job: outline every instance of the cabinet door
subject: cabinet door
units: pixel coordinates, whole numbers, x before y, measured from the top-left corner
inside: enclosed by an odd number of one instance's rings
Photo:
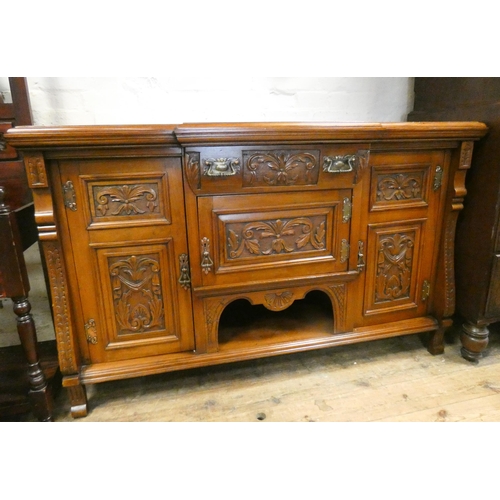
[[[284,193],[202,197],[198,198],[199,232],[202,242],[201,250],[203,255],[203,241],[209,241],[207,258],[201,260],[203,285],[219,285],[239,283],[247,281],[287,279],[314,274],[342,272],[347,270],[350,229],[351,189],[310,192]]]
[[[367,210],[366,255],[366,270],[364,298],[364,323],[398,320],[427,314],[434,286],[433,278],[437,263],[439,239],[441,233],[448,164],[448,156],[442,151],[430,152],[386,153],[373,154],[371,159],[370,191]]]
[[[80,326],[78,330],[88,344],[89,357],[92,362],[109,361],[189,350],[194,348],[190,290],[179,283],[181,258],[187,253],[187,244],[180,158],[166,158],[85,160],[77,162],[60,162],[60,179],[65,191],[67,220],[81,305]]]

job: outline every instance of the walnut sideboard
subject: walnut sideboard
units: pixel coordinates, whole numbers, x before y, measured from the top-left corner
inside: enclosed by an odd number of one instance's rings
[[[277,123],[197,124],[141,126],[19,127],[6,132],[8,142],[22,152],[35,203],[38,230],[47,266],[63,386],[69,389],[72,416],[85,416],[88,412],[85,385],[132,377],[422,332],[428,337],[427,349],[433,354],[442,353],[444,332],[451,324],[455,306],[454,241],[457,216],[462,207],[466,171],[470,167],[473,144],[487,132],[486,125],[476,122],[430,123],[332,124]]]

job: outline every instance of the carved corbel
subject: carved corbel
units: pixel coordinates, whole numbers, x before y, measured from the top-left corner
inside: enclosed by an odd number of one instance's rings
[[[200,156],[200,154],[196,152],[188,152],[185,156],[185,173],[187,181],[192,191],[195,192],[200,189],[201,183]]]

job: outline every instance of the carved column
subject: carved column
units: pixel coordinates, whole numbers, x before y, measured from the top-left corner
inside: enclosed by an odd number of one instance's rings
[[[48,183],[45,163],[42,153],[32,152],[23,156],[29,184],[33,191],[33,196],[35,204],[35,216],[39,233],[40,244],[46,264],[48,277],[51,293],[53,316],[57,345],[60,370],[63,375],[63,386],[70,387],[71,407],[72,415],[76,417],[87,415],[87,401],[85,389],[81,384],[79,378],[79,367],[77,346],[73,335],[71,314],[69,303],[66,272],[54,216],[54,211],[51,193]]]
[[[473,146],[473,141],[464,141],[461,146],[459,159],[452,158],[451,167],[455,169],[454,175],[450,176],[451,184],[448,189],[447,205],[448,211],[446,215],[442,243],[440,263],[437,280],[438,301],[439,307],[436,313],[439,323],[439,328],[430,336],[427,347],[431,354],[441,354],[444,350],[444,334],[453,324],[452,316],[455,311],[455,235],[458,216],[463,207],[464,198],[466,194],[465,181],[467,171],[471,165]],[[459,164],[454,167],[453,160]]]

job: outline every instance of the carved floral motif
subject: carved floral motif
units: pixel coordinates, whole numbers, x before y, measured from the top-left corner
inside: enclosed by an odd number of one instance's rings
[[[398,201],[412,199],[420,199],[422,195],[422,175],[418,176],[414,174],[397,174],[393,175],[387,175],[379,176],[377,188],[377,201],[391,201],[396,200]]]
[[[378,253],[377,276],[375,294],[375,302],[377,303],[409,297],[413,260],[414,235],[397,233],[393,235],[387,235],[380,238],[378,248]]]
[[[109,270],[113,292],[116,320],[121,330],[141,333],[153,329],[160,329],[164,327],[164,316],[160,277],[160,267],[158,261],[149,256],[133,256],[126,259],[112,260]]]
[[[293,293],[289,291],[283,291],[285,292],[265,294],[265,307],[273,311],[280,311],[285,309],[290,306],[293,302]]]
[[[249,186],[255,186],[264,184],[270,186],[281,186],[314,184],[317,180],[317,168],[318,160],[317,155],[310,152],[272,151],[274,152],[260,152],[250,155],[245,153],[245,168],[244,185]]]
[[[320,251],[325,248],[326,223],[323,221],[316,225],[308,218],[300,217],[288,220],[264,221],[252,222],[245,225],[241,230],[240,234],[228,227],[227,234],[227,239],[229,247],[229,254],[231,258],[238,258],[245,252],[254,255],[267,255],[292,252],[309,247]]]
[[[114,204],[114,209],[109,215],[115,216],[144,214],[148,210],[151,214],[158,210],[158,202],[157,204],[158,195],[153,187],[146,185],[138,185],[126,184],[121,186],[107,186],[103,188],[94,188],[94,193],[97,213],[101,216],[107,215],[111,204]]]

